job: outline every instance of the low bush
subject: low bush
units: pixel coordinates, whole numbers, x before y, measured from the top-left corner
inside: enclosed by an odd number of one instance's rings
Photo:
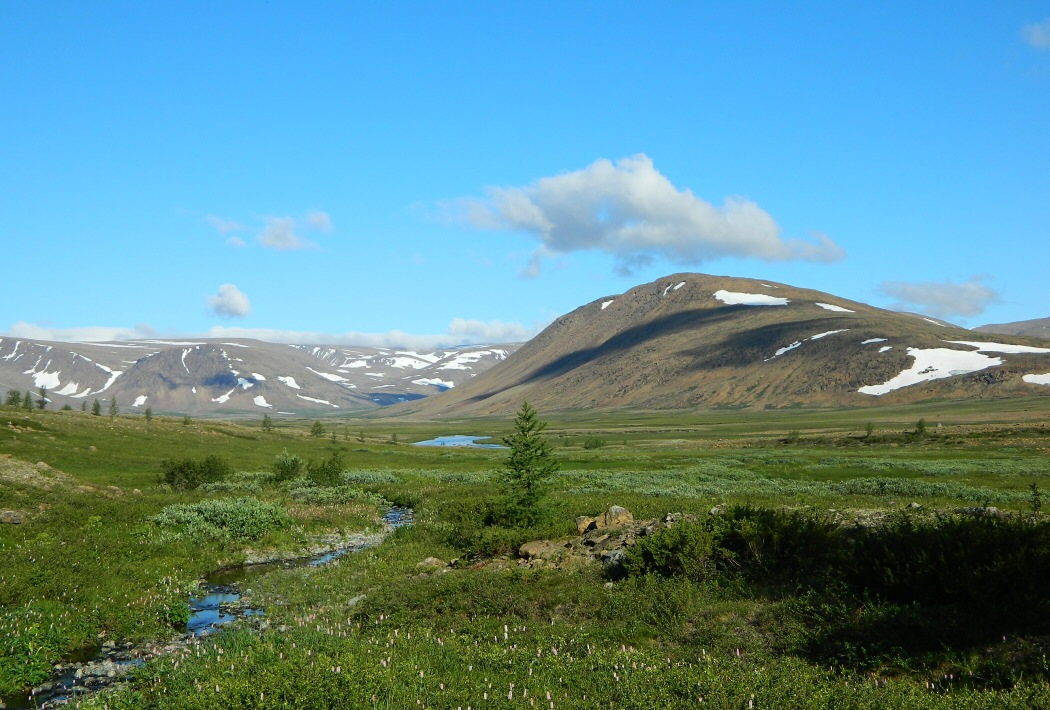
[[[185,535],[193,538],[251,540],[259,538],[269,532],[288,527],[293,521],[283,508],[275,504],[264,502],[252,497],[208,500],[193,504],[176,504],[167,506],[158,514],[147,519],[163,528],[173,529],[174,535]]]
[[[210,455],[198,460],[192,458],[176,459],[165,459],[161,464],[164,481],[177,491],[194,490],[205,484],[220,481],[232,475],[233,470],[230,464],[219,456]]]
[[[306,465],[305,461],[297,455],[291,454],[286,450],[276,456],[273,465],[273,470],[276,480],[281,481],[286,481],[295,479],[303,475]]]

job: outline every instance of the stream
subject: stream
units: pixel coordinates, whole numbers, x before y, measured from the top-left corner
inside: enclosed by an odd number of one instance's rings
[[[376,544],[375,536],[368,538],[361,536],[340,547],[325,550],[311,555],[223,568],[206,575],[197,595],[189,597],[190,616],[183,631],[168,644],[147,644],[139,647],[129,642],[120,644],[110,641],[74,652],[55,665],[51,679],[25,694],[0,698],[0,710],[44,709],[65,706],[77,698],[122,681],[123,676],[149,659],[168,652],[174,647],[185,646],[200,637],[216,632],[224,625],[237,620],[264,616],[264,610],[253,606],[242,596],[249,596],[251,591],[246,584],[274,570],[323,566],[347,554],[369,548]],[[388,530],[411,524],[413,520],[413,510],[394,506],[382,517]],[[254,628],[263,629],[269,625],[259,618]]]

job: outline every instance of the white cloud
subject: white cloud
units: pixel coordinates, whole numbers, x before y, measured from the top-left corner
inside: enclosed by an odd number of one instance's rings
[[[628,271],[658,255],[681,264],[696,264],[726,256],[779,260],[837,261],[844,257],[844,251],[825,235],[815,232],[813,241],[784,238],[776,221],[753,201],[739,196],[726,197],[722,206],[716,206],[694,195],[689,189],[680,190],[654,168],[651,159],[642,154],[616,161],[600,160],[581,170],[541,179],[526,187],[486,188],[486,198],[465,198],[441,204],[450,219],[480,228],[528,232],[541,242],[524,275],[536,275],[543,254],[590,250],[603,251],[617,257],[619,271]]]
[[[525,326],[521,324],[512,322],[505,322],[496,320],[487,322],[471,319],[456,318],[451,321],[448,330],[448,334],[462,343],[487,343],[520,342],[526,341],[538,333],[540,328],[536,326]]]
[[[219,288],[217,294],[208,298],[208,305],[214,314],[225,317],[243,317],[249,315],[251,311],[251,306],[248,297],[233,284],[222,284]]]
[[[1022,36],[1027,44],[1037,49],[1050,49],[1050,17],[1042,22],[1025,25],[1022,29]]]
[[[227,241],[227,243],[233,246],[238,247],[243,247],[247,246],[246,242],[242,238],[238,236],[231,236]]]
[[[314,344],[353,345],[375,347],[421,349],[445,348],[463,345],[492,344],[526,341],[542,329],[539,325],[530,327],[515,323],[496,321],[483,321],[455,318],[451,322],[445,334],[411,334],[396,330],[383,333],[350,332],[335,334],[331,333],[217,326],[210,329],[207,338],[252,338],[269,342],[296,344]]]
[[[311,211],[306,214],[307,222],[310,228],[326,233],[332,232],[332,225],[330,216],[327,212],[319,211]]]
[[[334,333],[225,326],[215,326],[206,333],[177,334],[165,333],[165,339],[186,339],[215,338],[222,339],[251,338],[273,343],[350,345],[421,350],[480,344],[495,344],[526,341],[542,329],[543,325],[524,326],[518,323],[454,318],[444,334],[412,334],[396,330],[383,333],[366,333],[356,332]],[[141,325],[130,328],[95,327],[55,329],[19,321],[8,329],[7,336],[30,339],[64,342],[93,342],[150,339],[158,337],[156,331],[149,326]]]
[[[243,231],[244,227],[237,222],[224,219],[215,215],[207,215],[204,219],[215,229],[222,234],[228,234],[237,231]]]
[[[295,250],[316,248],[315,244],[302,238],[295,233],[296,225],[294,218],[280,217],[267,217],[265,226],[257,238],[263,246],[280,251]]]
[[[899,310],[917,310],[925,314],[943,318],[955,316],[976,316],[983,312],[990,304],[1000,300],[999,292],[983,284],[981,277],[975,277],[966,282],[958,284],[949,282],[940,283],[928,282],[917,283],[901,282],[883,282],[879,287],[879,291],[897,300],[890,307]]]
[[[9,327],[5,334],[10,337],[61,342],[100,342],[151,338],[156,337],[156,330],[147,324],[140,324],[130,328],[98,326],[93,326],[70,328],[52,328],[36,324],[19,321]]]

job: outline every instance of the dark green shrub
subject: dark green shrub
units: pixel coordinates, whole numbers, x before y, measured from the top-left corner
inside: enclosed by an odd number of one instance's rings
[[[200,460],[190,458],[180,459],[165,459],[161,464],[164,481],[177,491],[192,490],[197,488],[204,484],[220,481],[233,474],[233,470],[229,463],[215,455],[210,455]]]
[[[209,539],[232,539],[249,540],[256,539],[268,532],[289,526],[292,520],[285,510],[279,506],[249,497],[234,499],[208,500],[193,504],[178,504],[166,506],[159,514],[147,519],[161,526],[176,529],[176,535],[187,535],[194,538]]]
[[[332,453],[330,457],[317,462],[312,460],[307,463],[307,477],[318,486],[338,486],[342,484],[342,474],[345,467],[341,454],[337,451]]]
[[[306,465],[304,460],[296,454],[290,454],[285,450],[276,456],[273,466],[273,470],[277,481],[288,481],[302,476],[305,471]]]

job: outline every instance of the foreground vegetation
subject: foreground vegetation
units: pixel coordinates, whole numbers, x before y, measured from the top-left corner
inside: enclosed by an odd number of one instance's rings
[[[25,514],[23,523],[0,525],[0,697],[41,682],[63,654],[108,640],[165,638],[185,623],[188,594],[205,572],[263,552],[303,550],[317,534],[376,528],[380,513],[392,502],[416,508],[416,525],[395,532],[383,545],[322,568],[275,571],[253,582],[253,600],[266,608],[268,630],[233,628],[136,670],[129,688],[82,701],[85,707],[687,707],[1050,707],[1046,645],[1050,629],[1045,580],[1050,579],[1050,527],[1042,507],[1050,464],[1046,405],[1040,400],[989,411],[930,405],[884,411],[870,428],[871,412],[724,412],[684,416],[625,414],[602,421],[564,418],[546,429],[560,470],[550,470],[541,503],[526,516],[508,516],[503,451],[434,449],[393,444],[457,432],[426,425],[325,421],[320,435],[311,421],[238,424],[0,408],[0,507]],[[636,520],[663,520],[668,513],[683,513],[681,522],[638,538],[615,575],[600,564],[533,566],[517,559],[518,546],[530,540],[574,538],[576,515],[595,515],[615,504],[630,508]],[[457,423],[471,434],[506,435],[509,421]]]

